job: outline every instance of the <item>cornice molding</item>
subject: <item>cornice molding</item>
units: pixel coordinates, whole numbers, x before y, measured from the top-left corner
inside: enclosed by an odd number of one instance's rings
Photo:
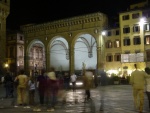
[[[91,14],[79,16],[74,17],[66,19],[59,20],[51,22],[39,24],[29,24],[22,26],[21,25],[21,30],[25,33],[27,33],[39,31],[54,29],[60,28],[73,26],[83,24],[94,22],[102,21],[104,16],[106,16],[105,14],[101,13],[94,13],[92,14]]]

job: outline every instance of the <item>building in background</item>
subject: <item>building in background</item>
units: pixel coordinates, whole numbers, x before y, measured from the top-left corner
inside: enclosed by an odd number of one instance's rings
[[[7,30],[6,47],[7,52],[6,52],[7,54],[6,55],[7,61],[9,65],[9,67],[8,68],[11,73],[16,75],[19,71],[20,69],[24,69],[24,34],[23,36],[22,32],[18,31],[13,31]]]
[[[6,65],[6,67],[5,67],[5,64],[8,64],[7,63],[6,54],[6,19],[8,16],[10,12],[10,0],[0,0],[0,74],[3,74],[5,69],[4,68],[8,68],[7,67],[8,66]]]
[[[20,70],[23,69],[24,69],[24,36],[22,32],[20,31],[15,31],[7,30],[7,35],[6,48],[7,52],[6,56],[9,67],[8,68],[11,73],[17,75]],[[35,73],[36,71],[40,73],[41,73],[44,68],[43,66],[44,66],[45,59],[43,59],[44,57],[42,56],[43,52],[42,47],[40,45],[36,44],[37,45],[34,45],[31,49],[29,60],[30,63],[31,61],[30,67],[29,67],[32,71],[30,72]]]

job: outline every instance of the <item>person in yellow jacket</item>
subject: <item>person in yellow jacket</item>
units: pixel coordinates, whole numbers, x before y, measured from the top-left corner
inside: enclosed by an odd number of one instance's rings
[[[145,81],[147,77],[150,77],[145,71],[139,70],[137,64],[134,64],[134,66],[136,70],[131,73],[130,81],[130,85],[131,84],[133,88],[133,92],[134,102],[136,109],[140,110],[139,111],[139,113],[142,113],[143,109],[144,99],[144,93],[145,85]]]
[[[86,70],[84,75],[83,78],[84,86],[85,92],[86,98],[85,96],[85,101],[87,101],[91,99],[91,94],[90,89],[93,88],[94,84],[93,86],[94,83],[93,80],[94,82],[93,73],[91,70]]]
[[[27,88],[28,78],[26,74],[25,76],[25,71],[24,70],[20,70],[20,74],[17,76],[16,77],[14,81],[17,81],[18,79],[17,93],[17,101],[18,105],[23,105],[28,108],[30,107],[28,106],[27,105]]]

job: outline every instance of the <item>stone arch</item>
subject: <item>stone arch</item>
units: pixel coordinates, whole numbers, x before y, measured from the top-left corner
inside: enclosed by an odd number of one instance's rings
[[[82,70],[82,66],[83,62],[86,64],[86,68],[88,68],[95,69],[97,64],[97,42],[95,37],[89,33],[81,33],[77,35],[76,36],[73,40],[71,45],[74,51],[74,69],[77,70]],[[77,45],[80,48],[76,48]],[[83,46],[80,46],[81,45]]]
[[[29,70],[30,75],[35,75],[35,73],[40,74],[41,74],[44,69],[45,71],[46,65],[45,50],[45,46],[43,42],[42,41],[38,39],[35,39],[31,41],[28,45],[26,50],[26,54],[28,57],[28,62],[27,60],[28,64]]]
[[[64,71],[68,71],[69,69],[69,48],[68,41],[62,36],[56,36],[54,37],[50,40],[50,41],[48,45],[48,48],[47,49],[49,53],[49,57],[50,61],[49,64],[50,62],[50,66],[54,67],[56,70],[57,71],[61,71],[59,72]]]

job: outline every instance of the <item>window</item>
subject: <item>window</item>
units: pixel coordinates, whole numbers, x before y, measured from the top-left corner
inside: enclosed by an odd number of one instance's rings
[[[111,36],[111,31],[108,31],[107,36]]]
[[[130,52],[131,51],[127,50],[123,53],[128,54],[130,54]]]
[[[20,36],[20,40],[23,40],[23,38],[24,37]]]
[[[116,30],[115,35],[119,35],[119,30]]]
[[[124,40],[123,38],[124,46],[129,46],[130,44],[130,39],[129,38],[125,38]]]
[[[138,45],[141,44],[141,40],[139,36],[135,36],[133,39],[133,41],[134,45]]]
[[[115,40],[114,45],[115,48],[119,48],[120,46],[120,41],[119,40]]]
[[[140,16],[139,13],[136,13],[132,14],[132,19],[140,18],[138,17]]]
[[[123,29],[123,33],[130,33],[130,27],[124,27]]]
[[[129,54],[121,54],[121,62],[129,62]]]
[[[107,55],[106,58],[107,63],[108,62],[112,62],[113,60],[113,56],[111,55]]]
[[[20,46],[19,49],[19,56],[22,57],[23,57],[24,51],[24,50],[23,46]]]
[[[116,53],[114,57],[114,61],[121,61],[121,54],[117,53]]]
[[[129,15],[124,15],[122,18],[122,20],[129,20]]]
[[[144,43],[148,45],[150,44],[150,35],[146,36],[144,38]]]
[[[139,32],[140,30],[140,26],[136,25],[134,26],[133,27],[133,32]]]
[[[146,50],[146,57],[147,61],[150,61],[150,50]]]
[[[106,44],[106,48],[112,48],[112,42],[111,41],[107,41]]]
[[[136,55],[138,53],[140,53],[140,50],[135,50]]]
[[[144,25],[144,30],[146,31],[150,31],[150,23]]]

